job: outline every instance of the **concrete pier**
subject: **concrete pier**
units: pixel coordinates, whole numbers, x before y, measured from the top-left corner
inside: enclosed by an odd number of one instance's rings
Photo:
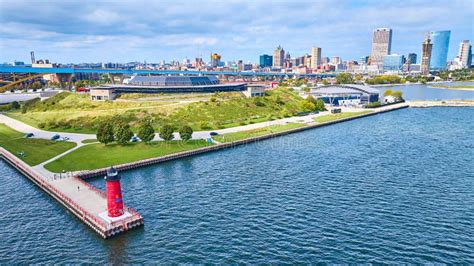
[[[23,174],[40,188],[62,205],[79,219],[104,238],[109,238],[113,236],[143,225],[145,221],[140,214],[133,209],[124,206],[125,213],[121,217],[109,218],[107,214],[106,196],[104,192],[87,183],[80,178],[72,175],[68,176],[62,175],[60,178],[59,174],[54,178],[42,176],[28,165],[0,146],[0,157],[11,165]]]
[[[432,101],[426,100],[420,100],[416,101],[411,101],[409,102],[409,106],[415,108],[419,108],[438,107],[474,107],[474,100],[430,100]]]

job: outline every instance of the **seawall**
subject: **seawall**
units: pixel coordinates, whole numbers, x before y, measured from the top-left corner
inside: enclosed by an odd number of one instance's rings
[[[359,115],[332,121],[310,124],[306,126],[276,133],[272,133],[260,136],[243,139],[226,143],[222,143],[211,146],[196,149],[158,157],[117,165],[113,166],[120,171],[129,170],[150,165],[173,160],[219,150],[234,147],[241,145],[281,136],[316,128],[330,125],[344,122],[370,116],[410,107],[407,103],[401,103],[383,107],[377,110],[371,109],[375,112],[361,114]],[[101,169],[81,171],[75,172],[75,175],[85,179],[106,174],[106,168],[101,168]]]

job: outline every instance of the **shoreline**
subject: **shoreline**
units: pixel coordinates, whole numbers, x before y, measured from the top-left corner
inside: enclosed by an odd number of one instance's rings
[[[335,120],[321,123],[314,122],[305,126],[301,127],[255,137],[252,137],[225,143],[219,143],[215,145],[177,153],[137,161],[113,166],[120,171],[124,171],[169,161],[192,156],[205,153],[234,147],[246,144],[260,141],[303,131],[316,128],[344,122],[370,116],[376,115],[409,107],[409,103],[400,103],[387,106],[383,109],[375,110],[372,112]],[[87,179],[102,175],[106,172],[107,168],[99,168],[101,169],[76,171],[73,174],[83,179]]]

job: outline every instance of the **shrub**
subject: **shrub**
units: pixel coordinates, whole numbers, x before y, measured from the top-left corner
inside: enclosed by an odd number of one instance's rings
[[[15,110],[20,108],[21,107],[19,103],[17,101],[13,101],[11,104],[11,109],[14,109]]]

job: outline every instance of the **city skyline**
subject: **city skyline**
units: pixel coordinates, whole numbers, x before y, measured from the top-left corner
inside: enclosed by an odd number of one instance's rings
[[[429,31],[452,30],[447,60],[452,61],[457,54],[459,42],[472,38],[472,21],[473,7],[463,1],[452,1],[448,10],[444,1],[409,1],[404,3],[352,1],[345,1],[343,8],[328,1],[287,3],[278,1],[269,4],[263,1],[250,2],[234,1],[227,3],[204,1],[197,10],[184,2],[154,3],[143,2],[133,3],[124,1],[117,5],[107,6],[107,2],[100,2],[93,5],[76,1],[39,3],[28,1],[16,1],[12,4],[5,0],[0,0],[2,6],[0,20],[3,26],[0,30],[0,62],[10,62],[14,60],[29,61],[29,52],[34,50],[38,58],[47,58],[54,62],[72,63],[91,62],[128,62],[137,61],[158,62],[163,59],[167,61],[198,57],[208,60],[210,53],[222,54],[222,61],[242,60],[257,63],[260,54],[272,54],[278,44],[295,57],[311,53],[311,47],[322,47],[322,57],[340,56],[345,60],[356,60],[371,53],[372,31],[377,28],[385,27],[393,29],[392,53],[403,54],[413,53],[420,54],[424,34]],[[34,7],[34,13],[22,11]],[[451,18],[439,21],[439,16]]]

